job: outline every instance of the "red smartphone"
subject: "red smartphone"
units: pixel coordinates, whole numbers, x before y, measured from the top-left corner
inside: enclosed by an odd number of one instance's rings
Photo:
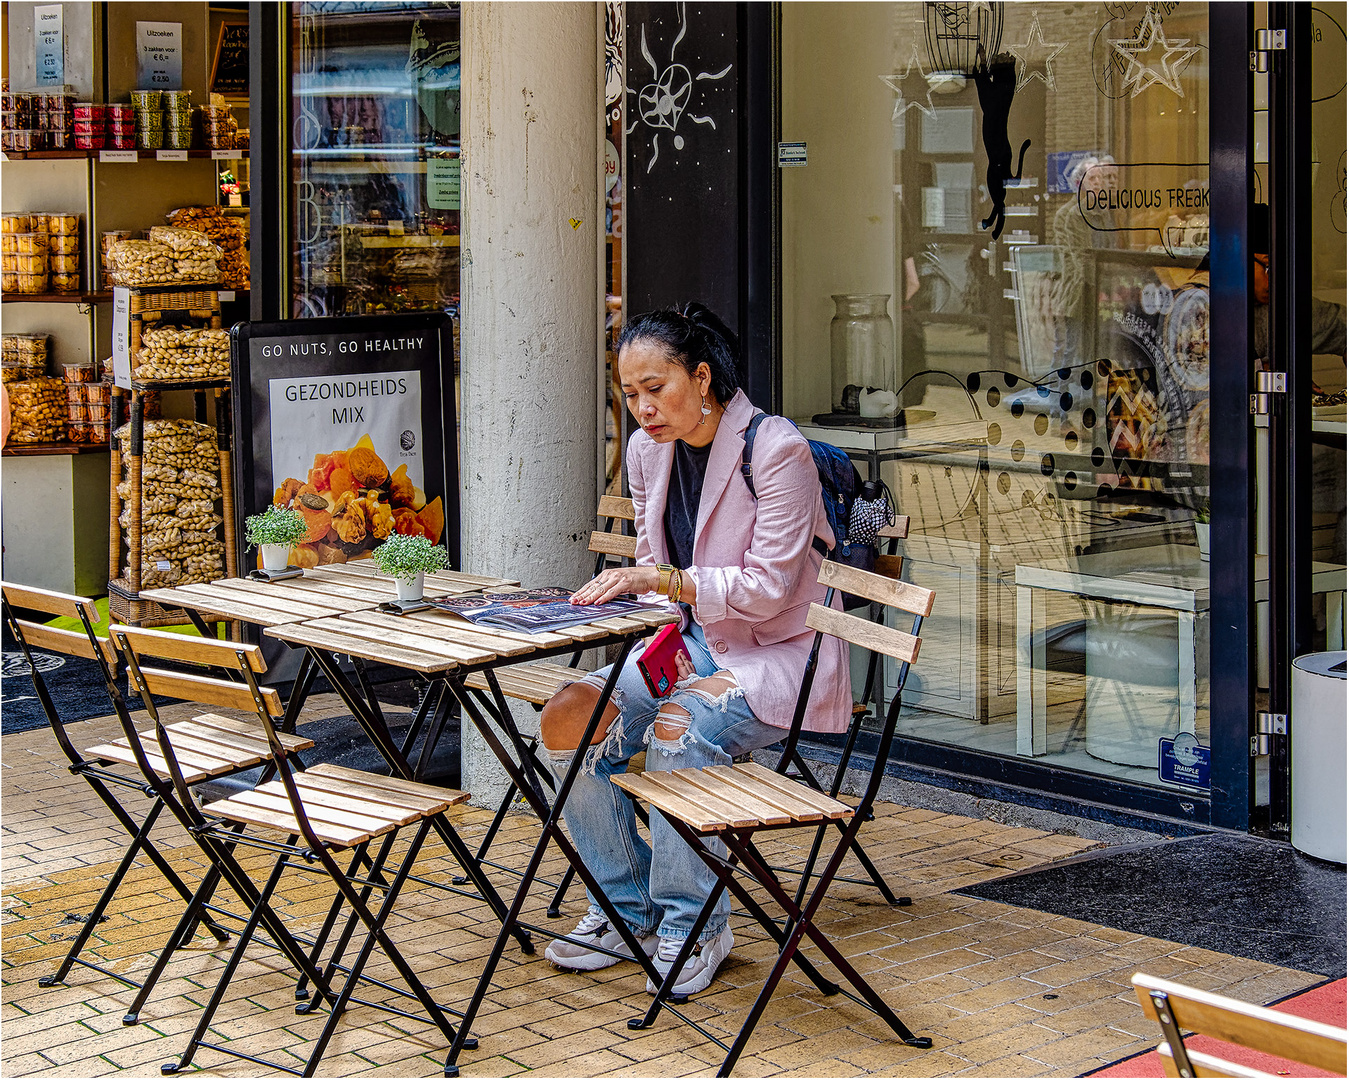
[[[637,665],[652,697],[663,697],[673,689],[680,676],[675,661],[676,656],[682,653],[686,659],[692,661],[684,644],[678,624],[672,623],[667,625],[656,635],[637,661]]]

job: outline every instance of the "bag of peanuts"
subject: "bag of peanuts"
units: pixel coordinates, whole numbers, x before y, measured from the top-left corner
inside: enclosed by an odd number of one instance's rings
[[[11,405],[11,427],[9,442],[17,444],[31,444],[64,441],[67,429],[67,410],[64,380],[52,378],[38,378],[10,383],[7,387]]]
[[[172,283],[176,278],[175,253],[172,248],[149,240],[122,240],[113,244],[108,251],[108,277],[114,285],[128,287]]]
[[[222,329],[186,329],[167,327],[158,329],[146,329],[142,335],[142,348],[137,355],[137,363],[132,376],[137,379],[188,380],[229,377],[229,332]]]

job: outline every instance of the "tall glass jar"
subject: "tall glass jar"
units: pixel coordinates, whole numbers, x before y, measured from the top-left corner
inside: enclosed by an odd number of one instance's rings
[[[897,390],[897,375],[894,357],[894,326],[887,310],[890,294],[841,294],[831,296],[837,308],[830,325],[832,402],[836,409],[843,407],[844,386],[854,385],[864,389]]]

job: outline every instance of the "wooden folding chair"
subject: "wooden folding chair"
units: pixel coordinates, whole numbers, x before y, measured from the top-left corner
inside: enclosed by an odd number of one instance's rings
[[[150,834],[166,805],[159,792],[141,776],[119,771],[118,765],[137,764],[129,746],[131,738],[141,741],[116,683],[117,653],[112,643],[95,635],[97,612],[93,602],[80,597],[6,582],[2,583],[4,620],[28,662],[36,695],[71,772],[84,778],[132,840],[55,972],[38,980],[44,988],[64,981],[75,963],[88,967],[137,990],[136,998],[123,1018],[123,1024],[135,1024],[170,954],[190,943],[200,922],[222,943],[229,941],[229,933],[211,917],[232,914],[209,905],[209,890],[198,898],[152,842]],[[189,905],[182,922],[147,975],[140,982],[80,956],[130,868],[143,855],[159,870],[167,884]],[[31,651],[35,648],[94,661],[100,669],[109,697],[110,709],[118,715],[125,737],[115,743],[78,750],[56,708],[49,689]],[[266,756],[265,742],[236,739],[229,748],[218,747],[209,771],[198,767],[189,774],[189,783],[254,767]],[[82,631],[59,629],[19,617],[16,609],[78,619]],[[139,824],[112,793],[114,787],[152,800]],[[198,723],[210,723],[213,718],[203,718]]]
[[[912,1034],[813,920],[856,836],[863,816],[839,800],[761,766],[749,763],[611,777],[631,798],[644,800],[664,815],[719,879],[644,1017],[628,1022],[635,1029],[651,1025],[668,998],[723,890],[728,888],[779,946],[779,955],[731,1047],[716,1041],[728,1053],[717,1075],[727,1076],[739,1058],[789,963],[795,963],[825,995],[840,992],[879,1015],[907,1045],[927,1049],[932,1040]],[[919,649],[921,622],[932,611],[932,591],[826,560],[818,579],[829,587],[824,605],[812,604],[805,622],[816,632],[783,757],[791,761],[806,711],[824,634],[899,660],[898,689],[887,711],[868,784],[859,804],[868,807],[875,798],[884,774],[900,706],[900,694]],[[753,837],[760,832],[804,828],[825,832],[834,820],[845,824],[804,903],[798,902],[756,850]],[[829,607],[837,589],[863,596],[912,617],[911,631],[906,633]],[[827,980],[797,949],[807,936],[853,987],[856,995]],[[787,917],[784,926],[775,922],[736,875],[743,872],[762,886]],[[704,837],[722,840],[731,855],[727,859],[703,844]]]
[[[181,1058],[161,1067],[166,1075],[188,1067],[201,1047],[293,1073],[312,1076],[348,1004],[352,1001],[435,1025],[450,1043],[456,1031],[384,929],[433,821],[451,806],[468,800],[467,793],[330,765],[297,770],[293,737],[279,734],[275,722],[284,712],[279,696],[256,682],[266,665],[257,646],[194,639],[116,625],[111,630],[153,722],[158,761],[168,773],[177,797],[174,806],[190,820],[189,832],[249,909],[249,916]],[[300,970],[303,997],[311,983],[316,995],[295,1008],[306,1015],[327,1004],[330,1011],[302,1071],[261,1059],[231,1046],[206,1041],[210,1025],[259,925]],[[168,696],[246,711],[266,742],[266,757],[277,778],[197,809],[189,793],[188,770],[201,767],[205,737],[163,722],[152,695]],[[287,868],[329,875],[336,895],[323,929],[306,951],[270,905]],[[380,981],[383,990],[419,1002],[426,1016],[390,1004],[352,998],[376,944],[392,962],[407,990]],[[239,845],[278,856],[261,890],[257,889],[233,854]],[[231,671],[240,681],[225,681],[146,666],[147,659],[208,664]],[[405,854],[388,873],[395,838],[403,827],[416,827]],[[320,958],[343,909],[350,911],[319,969]],[[343,961],[358,927],[365,927],[365,936],[349,963]],[[383,894],[376,911],[368,903],[375,892]],[[338,865],[341,852],[351,855],[347,868]],[[332,982],[339,973],[346,976],[337,990]],[[373,856],[368,849],[377,836],[381,840]]]
[[[528,702],[539,712],[560,689],[584,676],[578,667],[585,649],[577,649],[566,664],[535,662],[506,666],[489,673],[481,672],[470,675],[465,684],[468,689],[484,694],[493,694],[493,679],[503,697]],[[603,523],[600,529],[592,531],[588,548],[596,556],[593,574],[597,575],[608,565],[631,565],[636,556],[636,537],[627,529],[636,518],[632,499],[606,495],[601,497],[595,514]],[[504,870],[502,866],[486,859],[486,854],[518,793],[518,788],[512,783],[502,798],[493,820],[482,838],[476,857],[480,861]],[[575,874],[570,866],[556,890],[547,912],[549,918],[560,918],[562,902]],[[552,770],[536,758],[535,773],[551,786]],[[535,754],[539,745],[536,737],[526,742],[528,753]]]
[[[1131,981],[1145,1014],[1159,1023],[1164,1038],[1157,1048],[1167,1077],[1243,1077],[1277,1080],[1276,1076],[1210,1053],[1188,1048],[1181,1033],[1186,1030],[1339,1075],[1346,1074],[1346,1046],[1349,1034],[1346,1030],[1139,973]]]
[[[869,715],[873,697],[877,692],[880,654],[873,650],[869,655],[862,699],[854,704],[850,723],[834,774],[827,791],[832,798],[837,797],[850,764],[857,740]],[[887,541],[887,551],[878,556],[873,572],[896,581],[902,579],[903,557],[898,554],[898,541],[907,537],[910,519],[907,515],[896,516],[894,524],[881,527],[880,537]],[[851,849],[867,875],[866,879],[840,875],[835,879],[854,884],[873,884],[891,906],[910,906],[911,897],[895,895],[858,840]],[[807,784],[817,791],[826,791],[796,746],[790,758],[784,752],[776,771]],[[800,905],[817,860],[823,835],[823,831],[808,854],[801,877],[796,900]],[[874,819],[873,805],[869,802],[854,809],[865,823]],[[884,606],[872,604],[870,615],[875,620],[884,623]],[[790,868],[774,866],[774,870],[781,873]],[[843,821],[835,821],[840,829],[846,827]],[[877,716],[881,712],[877,698]]]

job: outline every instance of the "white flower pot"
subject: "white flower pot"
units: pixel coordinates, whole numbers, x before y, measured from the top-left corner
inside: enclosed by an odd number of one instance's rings
[[[419,572],[409,579],[395,578],[398,601],[414,601],[423,599],[424,593],[424,573]]]
[[[291,548],[289,544],[261,544],[260,548],[262,557],[263,569],[270,571],[284,571],[288,565],[288,559]]]
[[[1208,562],[1210,558],[1210,522],[1195,522],[1195,526],[1197,542],[1202,562]]]

